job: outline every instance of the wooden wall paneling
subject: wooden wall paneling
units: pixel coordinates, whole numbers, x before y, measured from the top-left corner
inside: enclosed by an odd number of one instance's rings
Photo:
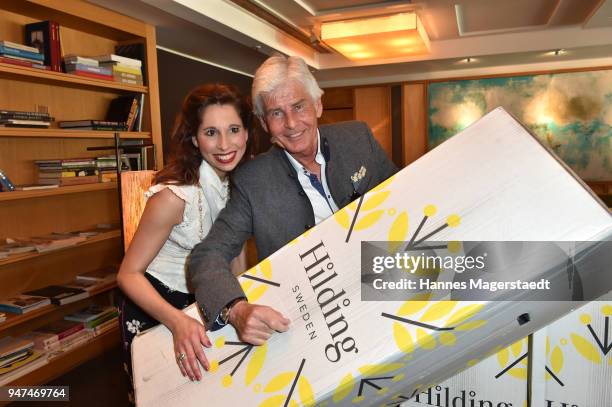
[[[121,173],[121,194],[123,223],[124,249],[126,252],[137,229],[141,216],[146,204],[144,193],[148,190],[152,183],[156,171],[129,171]]]
[[[19,237],[23,238],[55,232],[60,232],[81,230],[93,227],[97,224],[104,223],[110,223],[115,224],[119,222],[118,199],[118,192],[114,190],[102,190],[84,193],[70,194],[47,197],[8,201],[0,203],[0,210],[2,214],[2,222],[0,222],[0,238],[13,237]]]
[[[354,88],[354,116],[356,120],[360,120],[366,122],[372,130],[374,136],[390,159],[392,159],[391,111],[391,94],[389,86],[371,86],[373,87]]]
[[[403,124],[403,146],[404,164],[408,165],[426,153],[427,149],[426,96],[426,83],[414,83],[412,84],[405,84],[402,86]]]

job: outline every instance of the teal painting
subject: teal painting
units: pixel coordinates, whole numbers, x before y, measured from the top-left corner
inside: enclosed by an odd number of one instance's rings
[[[428,87],[428,107],[429,119],[428,148],[433,148],[498,106],[502,106],[526,125],[543,143],[547,145],[585,181],[612,181],[612,70],[596,71],[491,78],[430,83]]]

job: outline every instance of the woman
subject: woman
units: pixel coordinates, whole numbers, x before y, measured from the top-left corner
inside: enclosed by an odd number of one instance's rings
[[[251,108],[233,87],[217,84],[200,86],[189,93],[185,99],[172,136],[172,142],[176,150],[170,164],[157,174],[153,185],[146,194],[148,200],[136,232],[123,261],[117,277],[118,285],[129,298],[124,301],[121,317],[126,369],[131,377],[130,343],[136,334],[161,322],[172,331],[177,362],[182,374],[195,381],[202,378],[198,362],[207,370],[209,366],[202,348],[211,346],[202,323],[180,312],[182,308],[194,302],[186,275],[186,260],[192,248],[205,237],[228,198],[228,175],[245,156],[251,121]],[[234,272],[244,270],[244,256],[233,261]]]

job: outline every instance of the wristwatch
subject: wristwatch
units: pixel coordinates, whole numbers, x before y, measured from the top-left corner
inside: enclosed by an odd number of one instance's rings
[[[233,306],[237,303],[247,299],[244,297],[240,297],[233,300],[228,304],[221,310],[217,319],[217,323],[222,326],[224,326],[228,324],[229,320],[230,312]]]

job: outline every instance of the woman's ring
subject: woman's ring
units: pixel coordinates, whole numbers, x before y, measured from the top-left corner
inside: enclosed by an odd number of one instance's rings
[[[177,357],[177,360],[180,364],[186,357],[185,353],[181,352]]]

